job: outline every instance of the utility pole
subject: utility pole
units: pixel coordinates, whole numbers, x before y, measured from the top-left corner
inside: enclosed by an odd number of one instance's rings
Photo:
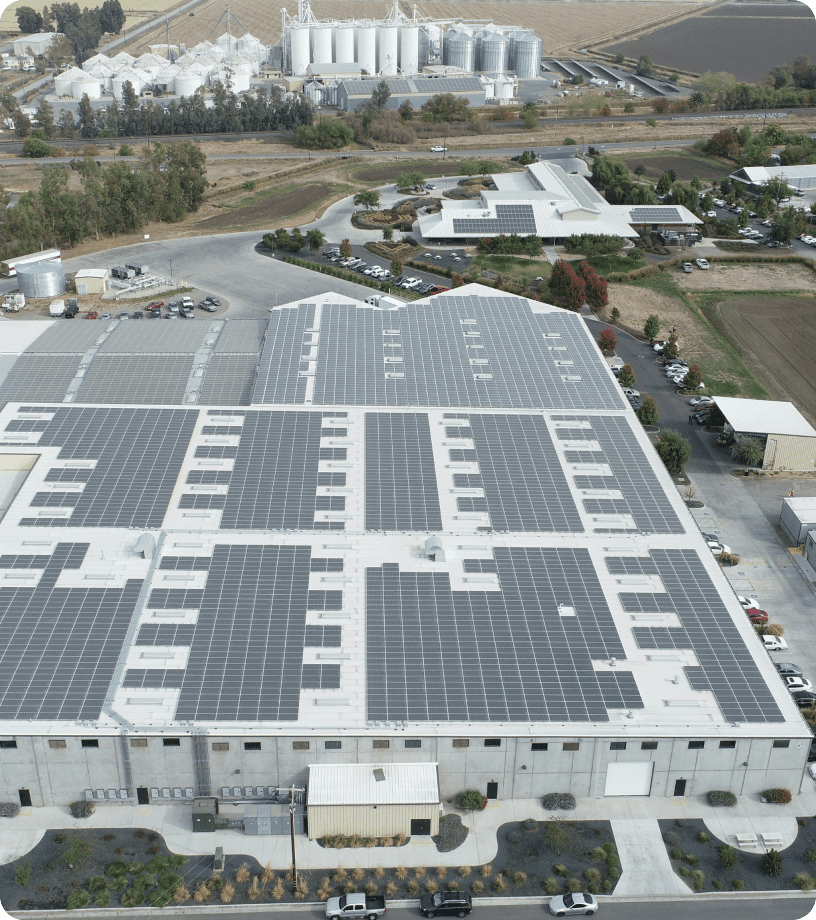
[[[294,821],[295,813],[295,790],[293,784],[290,788],[290,827],[291,843],[292,863],[293,885],[297,887],[298,882],[296,856]]]

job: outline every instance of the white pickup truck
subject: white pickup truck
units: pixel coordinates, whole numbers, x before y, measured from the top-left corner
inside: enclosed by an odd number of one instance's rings
[[[325,911],[326,917],[332,920],[342,920],[342,918],[366,918],[366,920],[375,920],[386,912],[385,897],[369,896],[361,892],[356,892],[333,898],[327,899]]]

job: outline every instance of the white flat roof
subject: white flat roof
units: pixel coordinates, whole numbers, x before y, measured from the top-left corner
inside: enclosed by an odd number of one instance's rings
[[[9,355],[20,355],[56,321],[49,320],[47,321],[10,321],[2,323],[2,336],[0,336],[0,354]]]
[[[738,432],[750,432],[808,437],[816,437],[816,431],[790,402],[745,399],[717,396],[716,403],[731,426]]]
[[[784,501],[796,515],[799,520],[803,521],[803,515],[808,516],[812,513],[816,513],[816,497],[786,497]]]
[[[109,273],[109,269],[83,269],[76,272],[75,278],[87,278],[92,277],[99,278],[103,278],[107,277]]]
[[[435,804],[439,802],[437,763],[329,764],[309,765],[309,806],[322,805],[334,806],[343,805]]]

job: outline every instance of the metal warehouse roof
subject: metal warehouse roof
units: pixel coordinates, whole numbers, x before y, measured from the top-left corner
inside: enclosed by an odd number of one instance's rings
[[[384,81],[393,95],[421,94],[441,94],[451,92],[484,92],[484,87],[481,81],[476,77],[415,77],[410,79],[402,78],[385,78]],[[382,80],[356,80],[342,81],[341,84],[349,96],[371,96]]]
[[[437,767],[435,763],[337,764],[309,765],[309,805],[353,805],[426,804],[439,802]]]
[[[771,401],[722,397],[716,396],[716,403],[732,427],[738,432],[750,432],[807,437],[816,437],[816,431],[790,402]]]

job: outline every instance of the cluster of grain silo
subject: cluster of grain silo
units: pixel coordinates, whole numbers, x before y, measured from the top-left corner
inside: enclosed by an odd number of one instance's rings
[[[285,70],[294,75],[306,75],[308,68],[318,72],[322,65],[351,64],[370,75],[390,76],[421,73],[424,67],[442,64],[459,68],[466,72],[482,72],[498,74],[514,72],[520,77],[538,77],[540,70],[541,40],[526,30],[497,26],[491,23],[436,22],[392,16],[384,20],[316,21],[313,16],[300,21],[291,19],[284,13],[282,55]]]

